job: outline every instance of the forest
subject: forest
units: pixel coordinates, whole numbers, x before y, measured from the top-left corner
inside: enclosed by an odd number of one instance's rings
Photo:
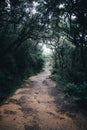
[[[45,44],[52,50],[52,73],[51,78],[57,82],[61,82],[64,86],[64,90],[67,96],[73,96],[80,100],[81,100],[87,103],[87,1],[85,0],[1,0],[0,3],[0,102],[7,98],[7,96],[16,90],[23,82],[26,78],[37,73],[41,71],[44,65],[44,57],[42,53],[42,48],[40,43]]]

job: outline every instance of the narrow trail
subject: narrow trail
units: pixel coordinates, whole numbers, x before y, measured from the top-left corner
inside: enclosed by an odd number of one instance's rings
[[[13,96],[8,99],[5,103],[5,104],[0,107],[0,130],[87,130],[87,126],[85,126],[86,123],[83,116],[79,111],[78,113],[78,108],[74,108],[77,107],[73,104],[70,104],[64,97],[64,95],[60,88],[57,89],[57,92],[55,91],[56,85],[51,79],[49,79],[50,72],[49,71],[45,71],[45,72],[39,74],[35,76],[33,76],[26,80],[24,84],[21,87],[21,88],[16,91]]]

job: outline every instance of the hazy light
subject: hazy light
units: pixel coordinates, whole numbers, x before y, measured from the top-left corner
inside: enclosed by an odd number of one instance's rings
[[[37,12],[35,8],[32,9],[32,14],[36,14],[36,12]]]
[[[47,47],[44,43],[42,50],[43,48],[43,54],[47,55],[50,54],[51,54],[51,50],[52,49],[48,48]]]
[[[33,3],[34,7],[38,6],[40,4],[34,1]]]
[[[73,14],[71,17],[71,19],[76,19],[76,16]]]
[[[6,9],[9,13],[11,6],[10,5],[10,1],[8,0],[4,1],[8,4],[7,5]]]
[[[59,10],[60,9],[64,8],[64,4],[60,4],[59,6]]]
[[[33,4],[32,14],[36,14],[37,10],[36,12],[36,7],[40,4],[34,1]]]

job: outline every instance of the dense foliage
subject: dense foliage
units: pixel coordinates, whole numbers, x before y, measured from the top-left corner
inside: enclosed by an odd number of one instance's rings
[[[34,15],[34,14],[32,11],[34,7],[34,3],[29,1],[13,0],[1,0],[0,3],[0,101],[2,101],[13,91],[22,83],[24,79],[31,75],[41,71],[44,61],[41,48],[39,44],[38,32],[42,31],[42,30],[39,23],[38,15]]]
[[[52,1],[50,2],[51,10],[51,16],[53,21],[51,21],[53,32],[52,39],[50,43],[48,44],[54,49],[53,56],[53,60],[54,60],[52,76],[54,79],[59,80],[57,79],[64,81],[66,86],[65,88],[65,92],[68,92],[69,95],[72,95],[81,99],[87,99],[87,57],[87,1],[81,0],[60,0],[58,1]]]
[[[43,43],[48,45],[52,50],[53,54],[52,59],[53,57],[53,69],[52,76],[57,82],[58,78],[66,83],[65,91],[67,91],[69,95],[73,95],[78,97],[82,99],[87,99],[87,43],[87,1],[85,0],[1,0],[0,3],[0,83],[1,93],[5,91],[10,91],[10,88],[12,91],[12,86],[15,86],[15,83],[21,81],[29,75],[30,75],[36,71],[38,71],[42,69],[43,63],[42,53],[40,48],[39,43]]]

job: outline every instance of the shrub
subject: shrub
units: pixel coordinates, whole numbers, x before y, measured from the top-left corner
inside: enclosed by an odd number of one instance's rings
[[[77,96],[81,99],[87,99],[87,83],[85,82],[82,84],[78,85],[77,90]]]
[[[85,100],[86,99],[87,101],[87,83],[79,84],[77,85],[73,83],[67,83],[65,87],[65,91],[66,95],[73,96],[77,98],[79,100]]]
[[[65,92],[69,94],[71,96],[76,95],[77,89],[77,85],[76,85],[73,83],[67,83],[65,87]]]

